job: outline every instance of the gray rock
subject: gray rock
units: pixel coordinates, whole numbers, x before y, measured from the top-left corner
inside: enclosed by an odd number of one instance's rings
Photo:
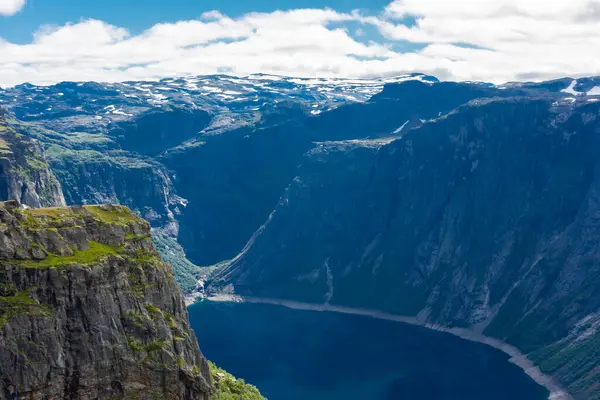
[[[24,136],[16,132],[5,120],[4,112],[0,108],[0,200],[15,199],[30,207],[42,207],[66,205],[60,185],[46,161],[42,147],[38,141]]]
[[[208,364],[199,350],[195,336],[189,325],[187,311],[169,265],[162,262],[152,243],[149,224],[122,206],[98,206],[40,209],[23,209],[14,201],[0,204],[0,399],[177,399],[206,400],[212,390]]]

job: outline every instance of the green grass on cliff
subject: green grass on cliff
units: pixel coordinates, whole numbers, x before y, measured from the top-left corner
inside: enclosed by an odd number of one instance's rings
[[[122,225],[135,221],[139,218],[131,211],[127,207],[118,205],[111,206],[89,205],[79,209],[68,207],[54,207],[23,210],[29,220],[33,219],[33,221],[28,221],[34,224],[43,224],[43,220],[59,220],[66,217],[77,218],[83,218],[87,215],[91,215],[95,220],[108,224],[118,224]],[[90,213],[88,214],[83,211],[84,209]]]
[[[167,341],[157,339],[144,342],[132,337],[128,337],[128,345],[133,352],[140,353],[145,353],[149,354],[161,351],[167,347]]]
[[[84,206],[84,208],[94,214],[95,218],[105,223],[112,224],[126,224],[133,221],[137,220],[139,218],[134,213],[124,206],[116,205],[108,209],[102,206],[90,205],[92,206]]]
[[[1,137],[0,138],[0,153],[5,152],[9,152],[10,150],[10,148],[7,142]],[[2,127],[0,125],[0,131]]]
[[[0,154],[5,153],[11,153],[11,151],[10,147],[8,143],[2,136],[6,134],[7,131],[8,133],[8,127],[4,124],[2,119],[0,119]]]
[[[210,400],[266,400],[255,386],[248,384],[242,379],[237,379],[224,370],[218,367],[213,363],[209,361],[210,373],[217,392],[210,396]]]
[[[22,316],[48,316],[51,312],[49,308],[38,303],[34,299],[30,297],[28,293],[24,291],[20,291],[8,296],[0,296],[0,328],[3,328],[13,317]]]
[[[125,206],[85,206],[80,208],[60,207],[33,209],[18,209],[14,211],[20,215],[20,225],[28,231],[55,231],[64,225],[64,221],[69,221],[68,226],[83,225],[91,221],[95,221],[106,224],[126,226],[133,222],[141,222],[139,218]],[[25,260],[15,260],[14,263],[25,268],[56,268],[71,265],[89,265],[103,260],[111,255],[133,258],[137,261],[154,261],[157,256],[153,254],[141,256],[129,254],[124,254],[124,246],[114,246],[89,240],[89,249],[81,250],[71,248],[73,255],[62,255],[49,252],[45,249],[47,256],[42,260],[29,259]],[[130,233],[124,237],[127,242],[142,240],[150,237],[150,235],[137,235]],[[38,243],[31,242],[32,247],[40,247]]]
[[[64,266],[75,264],[80,265],[89,265],[103,260],[110,255],[118,255],[120,250],[119,248],[96,242],[90,241],[88,250],[74,250],[73,255],[65,256],[49,253],[45,259],[41,260],[21,260],[14,262],[17,264],[25,268],[58,268]]]

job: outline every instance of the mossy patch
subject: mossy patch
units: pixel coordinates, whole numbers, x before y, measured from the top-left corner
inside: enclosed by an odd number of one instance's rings
[[[171,329],[173,329],[177,328],[177,326],[175,320],[172,315],[167,312],[163,311],[163,316],[165,319],[168,325]]]
[[[21,226],[29,231],[38,231],[44,229],[56,229],[53,227],[47,225],[52,224],[59,224],[68,217],[78,217],[70,208],[64,207],[53,207],[51,208],[30,209],[22,210],[23,209],[16,210],[24,217],[21,221]]]
[[[34,156],[26,155],[25,158],[27,166],[31,169],[40,171],[41,170],[45,170],[49,168],[49,166],[43,159],[38,156]]]
[[[144,306],[151,318],[155,321],[161,317],[165,320],[166,324],[172,329],[176,329],[177,325],[173,316],[168,312],[162,310],[156,306],[150,303],[146,303]]]
[[[0,137],[0,153],[5,153],[10,152],[10,148],[8,144],[4,139]],[[1,125],[0,128],[1,129],[2,129]]]
[[[118,205],[88,205],[81,208],[59,207],[55,207],[21,210],[20,212],[26,216],[34,218],[39,222],[43,222],[44,220],[59,221],[65,218],[85,219],[85,217],[91,217],[100,222],[108,224],[127,225],[132,222],[140,221],[139,217],[126,207]],[[144,237],[149,237],[149,235],[141,235],[129,234],[128,238],[133,239],[140,239]]]
[[[143,328],[147,322],[151,322],[145,316],[138,312],[133,310],[129,310],[126,315],[127,319],[132,322],[134,326],[141,328]]]
[[[108,207],[104,206],[98,206],[95,205],[91,206],[84,206],[84,208],[92,213],[96,219],[102,222],[110,224],[117,224],[126,225],[131,222],[137,221],[139,217],[134,214],[126,207],[117,205]]]
[[[130,292],[134,297],[139,298],[143,298],[145,295],[146,290],[150,289],[156,285],[155,283],[151,283],[147,284],[135,284],[130,286]]]
[[[163,315],[162,311],[156,306],[150,303],[146,303],[144,306],[147,311],[149,314],[153,319]]]
[[[138,250],[133,254],[128,256],[131,260],[136,262],[139,263],[145,263],[152,262],[161,261],[159,253],[158,253],[154,251],[142,250]]]
[[[118,256],[121,250],[120,248],[96,242],[90,241],[88,250],[73,250],[74,255],[68,256],[63,256],[51,253],[43,260],[19,260],[13,261],[15,264],[25,268],[59,268],[75,264],[85,266],[102,261],[110,256]]]
[[[143,240],[148,239],[151,237],[150,234],[138,234],[128,233],[125,235],[125,239],[129,241],[139,241]]]
[[[210,397],[210,400],[237,400],[241,399],[246,400],[266,400],[255,386],[248,384],[242,379],[237,379],[224,370],[218,367],[213,363],[209,361],[210,373],[215,386],[216,390]],[[197,375],[199,375],[199,369],[196,365],[194,368],[197,368]],[[193,368],[192,373],[195,372]]]
[[[74,214],[71,208],[65,207],[51,207],[47,208],[37,208],[27,209],[24,211],[26,215],[37,217],[41,217],[46,216],[44,217],[58,218],[62,218],[66,216],[73,216]]]
[[[11,152],[10,147],[8,143],[4,138],[0,137],[0,153],[9,153]],[[0,118],[0,135],[5,135],[9,130],[8,128]]]
[[[49,307],[40,304],[30,297],[29,293],[25,291],[19,291],[10,296],[0,296],[0,328],[3,328],[13,317],[22,316],[44,317],[50,315],[51,311]]]
[[[137,353],[144,352],[150,354],[161,351],[167,346],[167,341],[161,340],[154,340],[143,342],[135,338],[129,337],[128,340],[128,345],[132,351]]]

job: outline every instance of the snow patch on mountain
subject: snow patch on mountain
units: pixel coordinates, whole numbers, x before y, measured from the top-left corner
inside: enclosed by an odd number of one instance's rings
[[[600,86],[596,86],[587,92],[588,97],[589,96],[600,96]]]
[[[561,91],[561,92],[566,93],[573,95],[578,95],[582,93],[580,92],[579,92],[574,89],[577,84],[577,80],[572,80],[571,84],[566,88],[562,90]]]

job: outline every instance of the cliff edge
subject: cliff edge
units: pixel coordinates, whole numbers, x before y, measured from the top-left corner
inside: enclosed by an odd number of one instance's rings
[[[0,200],[16,199],[30,207],[40,207],[61,206],[65,205],[65,201],[60,184],[51,169],[46,159],[42,145],[37,141],[21,134],[8,122],[4,111],[0,107]]]
[[[24,209],[15,201],[0,203],[0,399],[184,399],[207,400],[212,390],[208,363],[199,350],[195,336],[189,326],[187,311],[169,265],[163,262],[152,244],[149,224],[124,207],[111,205],[38,209]]]

